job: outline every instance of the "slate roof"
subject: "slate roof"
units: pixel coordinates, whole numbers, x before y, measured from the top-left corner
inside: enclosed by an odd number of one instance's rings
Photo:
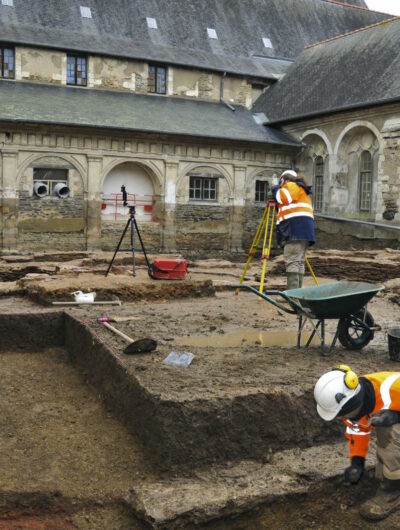
[[[400,100],[400,18],[395,18],[390,21],[380,23],[370,27],[305,49],[290,69],[287,75],[259,98],[252,111],[265,114],[267,123],[281,123],[353,108],[366,107]]]
[[[301,145],[285,134],[256,123],[251,112],[239,105],[234,112],[222,104],[192,100],[106,91],[93,89],[89,90],[69,87],[59,87],[29,83],[17,83],[10,81],[0,81],[0,122],[44,124],[89,127],[113,130],[190,136],[250,142],[259,142],[272,144],[296,146]]]
[[[387,16],[349,5],[345,6],[330,0],[14,0],[14,7],[0,5],[0,33],[2,41],[133,58],[269,78],[274,78],[284,73],[289,65],[288,61],[261,60],[255,56],[269,56],[292,59],[298,55],[305,45],[379,21]],[[92,18],[81,18],[80,6],[91,7]],[[155,18],[159,29],[148,29],[145,17]],[[207,28],[215,28],[219,40],[207,38]],[[263,36],[271,40],[274,49],[265,48],[262,41]],[[363,0],[350,0],[354,3],[363,4]]]

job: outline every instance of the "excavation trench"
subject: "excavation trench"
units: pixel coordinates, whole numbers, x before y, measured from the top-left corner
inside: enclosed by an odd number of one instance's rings
[[[202,355],[198,353],[192,371],[184,373],[161,364],[164,352],[130,358],[123,357],[117,341],[111,347],[96,327],[86,320],[64,312],[45,311],[38,314],[0,314],[0,360],[2,372],[1,401],[2,434],[0,438],[3,474],[0,480],[0,528],[69,528],[161,528],[170,530],[176,528],[338,528],[342,520],[357,529],[357,505],[377,487],[371,482],[350,499],[339,479],[346,455],[339,424],[324,425],[313,412],[312,383],[314,372],[309,374],[304,385],[288,385],[289,367],[286,376],[274,368],[274,362],[258,364],[249,347],[246,358],[230,354],[229,360],[206,347]],[[281,350],[278,356],[283,367],[294,352]],[[304,374],[310,369],[305,363]]]

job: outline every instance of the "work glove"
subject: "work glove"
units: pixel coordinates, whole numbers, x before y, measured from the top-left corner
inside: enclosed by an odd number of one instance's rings
[[[357,484],[360,480],[364,473],[364,469],[365,459],[362,457],[356,456],[351,459],[351,465],[345,469],[344,476],[345,482],[349,484]]]
[[[376,427],[389,427],[395,424],[400,423],[400,413],[396,411],[388,410],[382,410],[377,413],[373,415],[370,421],[370,424]]]

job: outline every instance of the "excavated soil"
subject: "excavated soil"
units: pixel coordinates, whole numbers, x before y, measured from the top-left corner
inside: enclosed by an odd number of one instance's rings
[[[2,383],[0,389],[2,408],[2,484],[0,490],[0,528],[114,528],[118,529],[141,528],[277,529],[286,528],[373,528],[359,518],[358,508],[363,499],[373,495],[377,483],[369,477],[354,489],[343,486],[341,474],[348,461],[340,423],[324,424],[317,416],[312,396],[313,385],[320,374],[338,363],[346,363],[359,373],[382,370],[398,370],[400,365],[388,358],[387,330],[399,326],[398,301],[400,282],[396,275],[400,253],[381,251],[377,254],[361,252],[319,255],[309,256],[317,276],[339,277],[333,265],[340,266],[340,276],[385,283],[386,289],[372,300],[368,307],[382,329],[362,351],[348,351],[339,345],[329,357],[321,356],[318,346],[307,350],[288,347],[290,332],[296,331],[297,319],[247,293],[235,296],[229,285],[236,283],[244,264],[213,261],[192,262],[190,269],[191,278],[178,284],[209,282],[210,288],[179,298],[165,285],[145,279],[145,268],[135,280],[129,274],[129,263],[118,262],[119,270],[112,272],[112,294],[125,299],[118,289],[144,289],[146,295],[117,307],[86,306],[67,308],[65,315],[48,307],[45,311],[36,304],[29,291],[57,292],[61,288],[65,297],[71,290],[111,288],[100,274],[108,260],[103,257],[85,255],[69,261],[63,256],[54,275],[39,268],[49,261],[37,259],[39,273],[49,277],[20,277],[14,291],[10,281],[0,285],[0,316]],[[133,339],[148,337],[158,341],[157,349],[152,353],[129,356],[122,353],[127,343],[97,321],[98,316],[133,317],[128,321],[110,323]],[[171,351],[194,353],[195,358],[188,368],[166,366],[163,361]],[[266,287],[284,286],[284,279],[279,274],[281,258],[270,262]],[[400,526],[400,515],[394,514],[386,521],[373,527],[388,529]],[[265,347],[263,333],[277,332],[277,346]],[[249,271],[246,280],[255,285],[260,268],[257,262]],[[10,256],[1,266],[10,269],[23,262]],[[81,271],[88,266],[99,270]],[[327,328],[334,332],[333,321]]]
[[[93,389],[89,387],[69,362],[65,350],[58,348],[50,348],[35,352],[10,352],[0,354],[2,381],[0,391],[1,417],[0,454],[0,528],[50,529],[55,530],[78,528],[87,529],[132,528],[132,514],[123,500],[133,481],[148,480],[153,475],[147,464],[142,460],[140,443],[121,426],[101,404]]]

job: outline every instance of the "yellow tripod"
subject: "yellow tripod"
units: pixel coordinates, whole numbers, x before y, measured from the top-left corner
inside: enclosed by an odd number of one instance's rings
[[[255,254],[259,247],[261,238],[263,237],[263,244],[261,258],[263,260],[261,278],[259,290],[262,294],[264,286],[267,267],[267,262],[270,257],[272,242],[272,237],[273,233],[276,208],[276,202],[271,200],[267,204],[265,208],[255,236],[251,246],[246,264],[240,279],[239,284],[242,284]],[[319,285],[318,281],[312,269],[307,257],[306,256],[305,261],[316,284]],[[236,289],[236,294],[239,294],[239,289]]]

